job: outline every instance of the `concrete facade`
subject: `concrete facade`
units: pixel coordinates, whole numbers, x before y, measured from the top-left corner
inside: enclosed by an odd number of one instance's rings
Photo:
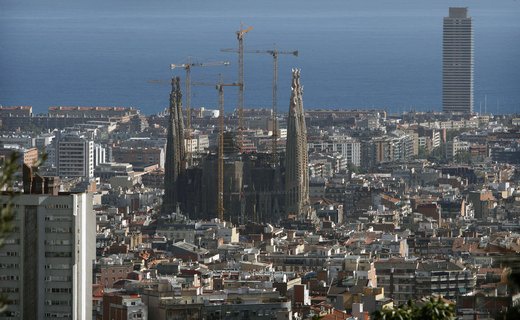
[[[473,35],[472,18],[468,16],[468,8],[449,8],[449,16],[444,18],[443,29],[443,111],[446,112],[469,114],[473,112],[473,95],[474,83],[473,79],[474,69],[474,56]]]
[[[74,134],[70,133],[60,137],[57,142],[56,163],[58,171],[58,175],[61,177],[79,177],[90,178],[94,177],[94,142],[89,138],[80,134]]]
[[[49,319],[53,318],[90,319],[92,314],[92,262],[95,258],[95,217],[92,213],[92,197],[87,193],[60,195],[32,194],[19,195],[15,199],[15,215],[14,230],[6,240],[5,244],[0,250],[0,279],[5,280],[0,282],[0,290],[8,295],[10,302],[5,313],[0,314],[0,319]],[[1,203],[7,202],[7,196],[1,196]]]

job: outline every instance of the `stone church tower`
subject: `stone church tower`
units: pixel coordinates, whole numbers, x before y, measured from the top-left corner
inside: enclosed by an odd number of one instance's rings
[[[289,115],[287,121],[286,161],[285,206],[286,215],[295,215],[299,218],[310,218],[309,179],[308,168],[307,135],[304,111],[302,97],[303,90],[300,84],[300,70],[294,69],[292,72],[292,79]]]
[[[180,201],[179,193],[179,178],[184,173],[186,165],[186,152],[184,142],[184,126],[182,110],[182,95],[180,87],[180,77],[172,78],[172,88],[170,96],[169,113],[165,165],[164,192],[162,208],[162,212],[169,214],[175,211]]]

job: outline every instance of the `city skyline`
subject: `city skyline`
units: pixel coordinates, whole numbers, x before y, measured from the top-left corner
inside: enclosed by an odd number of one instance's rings
[[[520,1],[504,0],[500,3],[468,0],[355,0],[217,1],[193,0],[165,1],[121,0],[88,2],[0,0],[0,120],[0,320],[44,319],[97,320],[338,320],[387,320],[520,319],[520,41]]]
[[[251,50],[283,49],[299,49],[299,58],[280,58],[280,86],[278,103],[281,110],[288,110],[290,73],[292,67],[300,67],[307,76],[307,108],[386,108],[390,113],[411,110],[442,110],[442,20],[451,2],[420,3],[404,6],[400,2],[392,7],[378,1],[359,3],[355,1],[337,4],[339,11],[325,6],[319,11],[304,1],[293,14],[291,6],[283,6],[269,19],[270,8],[254,5],[255,15],[247,15],[240,6],[228,11],[216,7],[212,16],[208,16],[211,6],[196,12],[186,5],[172,10],[171,6],[161,5],[136,12],[134,6],[119,8],[115,5],[105,5],[106,15],[116,11],[112,19],[100,19],[93,10],[73,10],[74,6],[59,7],[51,13],[34,7],[30,10],[22,5],[8,5],[0,18],[6,32],[0,42],[6,49],[0,62],[4,71],[0,79],[0,105],[33,105],[37,113],[43,112],[51,105],[113,105],[138,107],[146,114],[159,112],[166,107],[163,101],[165,85],[149,84],[149,80],[167,80],[172,76],[185,76],[182,72],[172,72],[168,66],[172,63],[181,63],[191,56],[199,62],[225,60],[232,62],[229,67],[193,71],[193,81],[215,82],[221,72],[228,81],[236,78],[236,55],[220,52],[222,48],[236,48],[234,33],[242,22],[255,28],[245,38],[245,48]],[[489,111],[510,112],[520,108],[515,84],[520,82],[520,66],[515,58],[520,54],[520,46],[509,40],[518,37],[518,16],[520,9],[517,3],[506,1],[500,6],[462,1],[458,3],[468,6],[475,21],[475,105],[487,101]],[[269,69],[271,62],[268,56],[245,54],[245,107],[269,106],[271,102],[271,75]],[[192,105],[213,108],[217,105],[217,94],[210,88],[198,87],[193,90]],[[44,48],[38,61],[27,53]],[[234,89],[229,91],[227,101],[236,101]],[[88,28],[99,30],[94,37]],[[182,45],[172,46],[171,38]],[[141,15],[138,24],[133,17]],[[235,106],[228,103],[229,111]],[[48,39],[44,44],[38,39]]]

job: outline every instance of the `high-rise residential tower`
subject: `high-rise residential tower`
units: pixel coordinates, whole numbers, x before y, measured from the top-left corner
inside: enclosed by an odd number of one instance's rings
[[[66,132],[68,133],[61,134],[56,143],[57,149],[56,156],[58,175],[61,177],[79,177],[90,178],[94,177],[94,142],[88,135],[78,132]]]
[[[165,166],[164,195],[162,209],[164,213],[170,214],[175,211],[180,201],[179,196],[178,183],[179,175],[181,175],[185,168],[184,127],[182,109],[182,95],[180,87],[180,77],[172,78],[172,88],[170,96],[169,116],[167,138]]]
[[[92,318],[92,264],[95,258],[95,230],[96,226],[95,215],[92,211],[92,195],[87,193],[59,193],[60,184],[58,178],[34,176],[28,167],[24,165],[24,193],[14,197],[14,216],[13,229],[0,249],[0,291],[7,295],[8,303],[6,310],[0,314],[0,319],[88,319]],[[4,204],[8,202],[8,195],[1,194],[0,202]]]
[[[443,112],[470,114],[473,110],[473,93],[474,85],[473,81],[474,59],[473,36],[472,18],[468,16],[468,8],[452,7],[449,10],[449,17],[444,17],[443,30]]]
[[[294,214],[301,218],[309,218],[310,211],[309,188],[309,175],[307,165],[308,161],[307,144],[307,135],[304,111],[303,112],[302,88],[300,84],[300,71],[296,69],[292,71],[292,79],[290,104],[287,122],[286,163],[286,183],[285,188],[286,192],[285,196],[286,210],[286,214]]]

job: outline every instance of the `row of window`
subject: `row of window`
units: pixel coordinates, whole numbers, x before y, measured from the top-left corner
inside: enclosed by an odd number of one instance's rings
[[[72,301],[68,300],[45,300],[45,304],[49,306],[70,306],[72,305]]]
[[[45,227],[45,232],[48,233],[70,233],[72,232],[72,228],[56,227],[47,227],[46,229]]]
[[[16,257],[18,256],[18,252],[17,251],[13,251],[1,252],[0,250],[0,257]]]
[[[70,288],[46,288],[46,292],[49,293],[72,293],[72,289]]]
[[[49,204],[44,207],[47,209],[68,209],[70,205],[66,204]],[[72,217],[54,216],[49,216],[45,217],[46,222],[47,221],[72,221],[70,220],[61,220],[59,219],[66,218],[70,218]]]
[[[63,270],[69,270],[71,269],[71,265],[67,264],[47,264],[49,265],[45,265],[45,269]]]
[[[50,258],[68,258],[72,257],[72,252],[45,252],[45,257]]]
[[[7,238],[9,239],[5,239],[3,244],[5,245],[14,244],[20,244],[20,239],[15,239]]]
[[[17,275],[0,275],[0,281],[14,281],[19,280],[19,276]]]
[[[63,276],[53,275],[51,276],[46,276],[45,279],[46,282],[67,282],[72,281],[72,277],[70,276]]]
[[[66,239],[62,239],[60,240],[45,240],[45,245],[71,245],[72,243],[72,241]]]
[[[45,313],[45,317],[50,318],[70,318],[72,317],[71,313],[59,313],[54,312],[50,313]]]

